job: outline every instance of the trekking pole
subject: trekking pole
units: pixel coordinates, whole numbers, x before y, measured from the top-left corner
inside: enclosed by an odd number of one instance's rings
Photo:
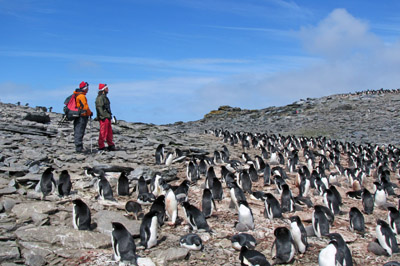
[[[90,153],[92,154],[93,139],[92,132],[93,132],[92,129],[92,119],[90,116],[90,142],[91,140],[90,147]]]

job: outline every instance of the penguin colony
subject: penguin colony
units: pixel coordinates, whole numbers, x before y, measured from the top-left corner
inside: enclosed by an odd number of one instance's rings
[[[175,228],[181,235],[178,245],[194,252],[207,252],[207,241],[218,236],[218,231],[212,226],[220,220],[230,220],[231,235],[226,236],[231,242],[231,247],[237,252],[236,259],[230,262],[234,265],[266,265],[296,263],[309,255],[308,264],[324,266],[356,264],[347,241],[354,242],[364,247],[364,254],[375,258],[377,254],[383,254],[387,265],[396,265],[398,249],[397,236],[400,232],[400,219],[397,181],[399,174],[400,150],[393,146],[363,145],[339,142],[322,137],[314,138],[235,132],[219,129],[205,131],[221,146],[218,150],[194,153],[177,149],[168,151],[164,144],[160,144],[155,151],[155,163],[169,168],[179,164],[187,169],[176,182],[166,182],[161,175],[146,178],[142,176],[138,180],[133,195],[129,189],[133,186],[125,176],[130,173],[122,171],[116,188],[112,188],[104,172],[91,173],[97,180],[96,189],[100,200],[116,201],[114,195],[126,197],[125,211],[141,221],[140,236],[132,236],[122,223],[112,222],[111,242],[115,261],[129,265],[137,265],[139,250],[150,249],[163,244],[161,233],[164,228]],[[62,171],[57,185],[53,179],[52,167],[43,173],[39,186],[44,198],[58,188],[59,196],[68,196],[72,186],[67,170]],[[90,210],[82,199],[73,199],[73,227],[77,230],[94,230],[90,217]],[[379,213],[379,219],[374,218],[373,213]],[[367,237],[374,240],[372,246]]]

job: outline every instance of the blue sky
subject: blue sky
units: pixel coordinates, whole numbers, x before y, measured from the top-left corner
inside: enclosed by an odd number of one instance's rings
[[[115,117],[128,121],[161,124],[201,119],[206,113],[224,104],[245,109],[258,109],[289,104],[302,98],[317,97],[339,93],[382,88],[391,89],[400,88],[400,15],[400,1],[338,1],[228,0],[224,1],[212,0],[115,0],[111,1],[13,0],[0,0],[0,101],[7,103],[28,103],[32,106],[52,106],[56,112],[61,112],[64,100],[83,80],[91,84],[88,96],[89,104],[93,111],[99,83],[107,83],[110,89],[109,96]]]

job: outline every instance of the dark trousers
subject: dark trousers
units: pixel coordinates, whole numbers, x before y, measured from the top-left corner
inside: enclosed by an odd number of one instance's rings
[[[82,151],[83,149],[83,138],[88,121],[88,117],[86,116],[82,116],[80,117],[75,119],[74,122],[74,140],[76,148],[76,151]]]

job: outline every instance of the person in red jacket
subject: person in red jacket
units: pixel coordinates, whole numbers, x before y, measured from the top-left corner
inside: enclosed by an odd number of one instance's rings
[[[99,90],[98,95],[95,102],[97,115],[100,125],[100,129],[98,142],[98,146],[100,151],[105,150],[105,141],[107,142],[109,151],[115,151],[115,145],[113,141],[113,133],[111,123],[112,115],[110,106],[110,102],[107,96],[109,90],[107,84],[99,84]]]
[[[86,95],[89,89],[89,83],[82,81],[79,86],[79,88],[74,91],[76,98],[76,104],[78,108],[82,111],[80,116],[74,120],[74,139],[76,150],[79,153],[83,152],[83,139],[87,125],[89,117],[91,117],[92,113],[89,107],[87,102]]]

